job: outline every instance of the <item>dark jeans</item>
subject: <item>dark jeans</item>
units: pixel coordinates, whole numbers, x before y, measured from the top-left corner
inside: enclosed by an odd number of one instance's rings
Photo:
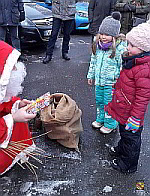
[[[136,166],[137,168],[139,156],[140,152],[141,142],[141,133],[143,129],[143,126],[139,128],[138,132],[134,133],[130,132],[126,130],[125,129],[125,125],[123,125],[119,124],[119,130],[121,138],[119,142],[118,141],[118,145],[115,149],[119,154],[119,162],[118,164],[122,170],[126,170],[135,168]]]
[[[21,51],[20,44],[20,40],[18,36],[18,26],[0,26],[0,40],[1,40],[5,41],[6,37],[7,30],[9,30],[10,34],[11,42],[12,42],[12,46],[18,50]]]
[[[47,48],[47,50],[46,54],[52,56],[53,54],[54,47],[58,36],[59,30],[61,26],[62,22],[63,24],[63,37],[62,50],[62,54],[64,53],[68,53],[69,48],[70,34],[73,28],[74,20],[66,20],[64,21],[58,18],[53,18],[52,32],[50,37],[49,40]]]

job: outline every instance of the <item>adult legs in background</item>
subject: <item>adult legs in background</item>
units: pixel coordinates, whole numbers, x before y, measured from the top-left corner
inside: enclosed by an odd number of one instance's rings
[[[17,50],[21,52],[20,40],[18,34],[18,26],[8,26],[8,27],[10,34],[11,38],[12,46],[17,49]]]
[[[73,29],[74,20],[65,20],[67,21],[63,21],[64,26],[62,27],[64,28],[63,31],[64,29],[63,34],[64,32],[62,47],[62,54],[67,53],[68,53],[69,47],[70,36],[71,32]]]
[[[49,61],[51,61],[53,53],[53,52],[55,45],[58,35],[60,27],[61,27],[62,20],[58,18],[53,18],[52,30],[51,35],[49,39],[47,47],[46,56],[43,61],[44,64],[49,63]]]
[[[5,27],[1,26],[0,27],[0,40],[5,41],[6,35],[7,27],[3,26]]]
[[[48,42],[46,54],[51,56],[52,58],[54,47],[56,42],[60,27],[61,27],[62,20],[58,18],[53,18],[53,22],[51,35]]]

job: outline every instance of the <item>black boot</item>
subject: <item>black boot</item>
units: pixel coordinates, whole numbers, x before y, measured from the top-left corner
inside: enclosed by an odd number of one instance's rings
[[[46,64],[50,62],[52,58],[50,55],[46,55],[46,56],[43,61],[44,64]]]
[[[109,154],[113,157],[114,156],[115,157],[119,157],[119,152],[117,151],[117,147],[109,147],[108,152],[109,150]]]
[[[129,174],[133,173],[137,171],[137,166],[133,166],[130,168],[126,169],[126,170],[121,168],[119,164],[119,159],[113,159],[111,164],[112,168],[122,173]]]
[[[67,53],[63,53],[62,56],[62,58],[68,61],[69,60],[71,59],[69,58]]]

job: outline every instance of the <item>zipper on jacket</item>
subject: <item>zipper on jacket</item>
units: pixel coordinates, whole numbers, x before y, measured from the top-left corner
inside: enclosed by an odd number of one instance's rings
[[[120,89],[122,94],[128,103],[131,105],[131,103],[126,96],[122,90],[123,89]]]

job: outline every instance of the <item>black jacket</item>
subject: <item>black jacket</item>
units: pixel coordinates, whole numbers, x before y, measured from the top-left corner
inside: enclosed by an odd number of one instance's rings
[[[110,13],[114,11],[115,4],[115,0],[90,0],[89,6],[88,9],[89,25],[89,30],[88,30],[90,34],[96,35],[96,34],[98,31],[100,25],[102,21],[106,16],[110,15],[112,14]]]
[[[22,22],[25,18],[24,7],[24,3],[23,5],[22,0],[0,0],[0,26],[4,26],[8,25],[13,26],[17,26],[21,20]]]

